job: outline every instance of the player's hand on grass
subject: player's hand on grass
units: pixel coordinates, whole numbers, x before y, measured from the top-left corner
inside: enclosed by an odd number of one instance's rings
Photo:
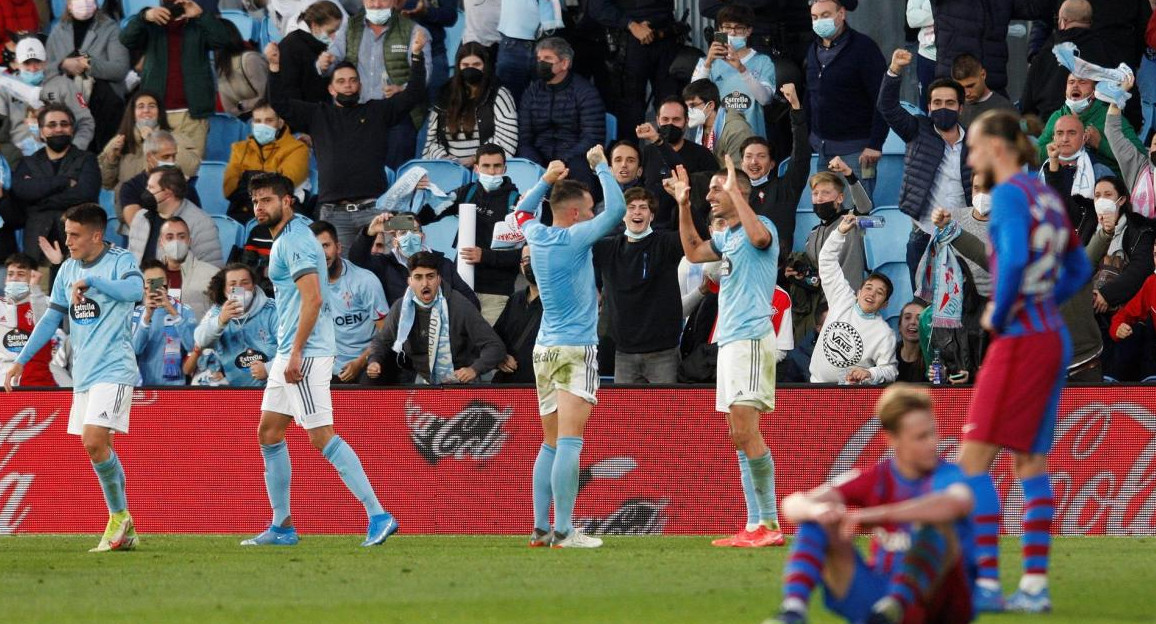
[[[17,362],[13,362],[6,374],[5,378],[4,387],[6,392],[12,392],[13,386],[18,385],[20,377],[24,368],[24,364]]]
[[[303,377],[302,370],[302,356],[299,350],[292,350],[285,367],[284,376],[286,383],[292,384],[296,384],[302,381]]]
[[[1123,340],[1127,338],[1133,334],[1133,330],[1129,324],[1122,324],[1117,327],[1116,333],[1116,338]]]
[[[555,184],[559,181],[566,178],[568,174],[568,169],[563,161],[555,160],[548,164],[546,171],[542,177],[542,180],[551,185]]]
[[[849,213],[844,215],[837,228],[840,233],[845,235],[858,226],[858,216],[853,213]]]
[[[854,384],[860,384],[871,380],[871,374],[867,369],[860,367],[853,367],[849,369],[845,378],[847,382]]]

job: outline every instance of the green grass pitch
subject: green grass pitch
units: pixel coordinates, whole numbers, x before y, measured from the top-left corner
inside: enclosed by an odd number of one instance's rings
[[[611,537],[600,551],[528,549],[522,537],[464,536],[397,536],[381,548],[361,549],[358,536],[304,536],[298,547],[241,549],[238,536],[143,535],[140,549],[130,553],[89,554],[85,551],[96,544],[97,536],[20,536],[0,538],[0,622],[217,623],[445,622],[492,623],[596,622],[601,623],[675,622],[756,624],[772,614],[779,599],[779,578],[786,549],[718,549],[702,537]],[[997,624],[1039,624],[1156,622],[1156,538],[1068,538],[1056,540],[1053,550],[1052,589],[1056,612],[1049,616],[996,615],[979,619]],[[1018,577],[1018,544],[1013,538],[1002,542],[1004,587],[1009,590]],[[837,622],[823,612],[816,595],[811,622]]]

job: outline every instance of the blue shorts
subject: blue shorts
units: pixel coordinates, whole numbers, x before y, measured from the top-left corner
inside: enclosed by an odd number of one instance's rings
[[[824,583],[824,599],[827,609],[843,617],[849,622],[856,623],[864,621],[869,617],[876,602],[887,595],[889,586],[889,577],[872,570],[863,559],[857,549],[855,555],[855,569],[846,595],[841,598],[835,598],[830,589]]]

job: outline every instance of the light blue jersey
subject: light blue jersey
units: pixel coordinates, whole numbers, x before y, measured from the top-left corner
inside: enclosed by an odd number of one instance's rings
[[[751,88],[743,74],[722,59],[715,59],[709,69],[705,69],[705,59],[700,59],[694,75],[701,78],[704,74],[717,86],[723,102],[728,102],[727,97],[736,92],[747,96],[750,100],[746,108],[741,108],[755,135],[766,136],[765,128],[764,107],[754,96]],[[757,52],[751,57],[742,59],[748,74],[757,82],[765,86],[772,95],[776,90],[776,75],[773,61],[769,56]],[[733,98],[729,101],[733,105],[741,104],[740,99]]]
[[[193,334],[197,345],[216,350],[229,385],[238,386],[263,387],[266,382],[253,378],[250,368],[257,361],[269,363],[277,351],[277,311],[274,301],[267,298],[261,288],[256,288],[252,302],[246,314],[229,320],[223,328],[219,320],[222,306],[216,305],[210,308]]]
[[[74,392],[83,392],[99,382],[134,386],[138,379],[137,361],[132,341],[132,318],[136,302],[120,300],[101,290],[101,285],[106,282],[133,279],[140,281],[135,290],[138,300],[144,295],[144,282],[134,257],[128,250],[108,246],[96,260],[86,264],[71,258],[64,262],[53,284],[49,309],[68,315],[70,326],[70,343],[75,355],[73,369]],[[72,284],[83,279],[92,286],[84,292],[84,299],[74,306],[71,301]],[[23,351],[18,361],[25,361]]]
[[[740,340],[757,340],[772,333],[771,310],[777,276],[777,263],[779,246],[777,231],[771,220],[759,215],[760,222],[768,229],[772,238],[771,244],[765,249],[759,249],[753,245],[742,226],[738,225],[723,232],[712,234],[711,247],[721,257],[719,307],[716,340],[720,346]]]
[[[527,242],[531,248],[531,259],[544,311],[536,343],[541,346],[597,346],[598,305],[592,250],[594,243],[612,231],[625,217],[625,202],[622,191],[606,164],[600,164],[596,170],[603,190],[605,210],[592,219],[566,228],[545,226],[527,214],[537,208],[549,189],[545,182],[539,181],[518,205],[519,219]]]
[[[389,310],[381,282],[372,272],[357,266],[342,258],[342,275],[334,282],[326,281],[330,293],[337,351],[333,372],[338,373],[345,365],[359,357],[371,342],[376,329],[375,323],[385,317]]]
[[[327,267],[323,250],[305,219],[295,215],[274,240],[270,253],[268,277],[274,286],[278,320],[277,331],[278,355],[289,357],[301,314],[301,296],[296,284],[297,279],[312,273],[317,275],[319,280],[326,280]],[[336,350],[329,290],[321,284],[322,305],[316,322],[302,352],[302,357],[324,357],[335,356]]]
[[[133,345],[137,354],[141,385],[149,386],[170,385],[185,385],[186,381],[181,365],[186,355],[194,349],[193,333],[197,324],[194,312],[189,306],[173,301],[179,316],[169,316],[163,307],[155,310],[148,325],[144,325],[145,306],[137,305],[132,316]],[[170,374],[166,377],[166,368]],[[166,367],[166,359],[170,361]]]

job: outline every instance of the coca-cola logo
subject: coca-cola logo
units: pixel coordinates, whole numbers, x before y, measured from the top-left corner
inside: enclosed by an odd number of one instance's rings
[[[32,509],[22,504],[35,479],[35,474],[12,472],[5,472],[6,467],[16,455],[21,445],[36,437],[47,429],[57,417],[58,412],[54,412],[46,418],[38,419],[36,409],[28,407],[13,415],[0,429],[0,508],[0,535],[13,534]]]
[[[459,413],[449,418],[443,418],[438,415],[424,412],[419,406],[407,402],[406,417],[411,439],[419,453],[432,465],[445,458],[450,457],[459,460],[469,457],[476,460],[485,460],[497,455],[510,435],[504,431],[504,425],[511,417],[514,411],[512,407],[501,408],[489,402],[474,400],[467,403]]]
[[[593,518],[576,521],[588,534],[610,535],[653,535],[662,534],[668,520],[665,510],[669,503],[668,499],[633,498],[625,501],[613,513],[601,518]]]

